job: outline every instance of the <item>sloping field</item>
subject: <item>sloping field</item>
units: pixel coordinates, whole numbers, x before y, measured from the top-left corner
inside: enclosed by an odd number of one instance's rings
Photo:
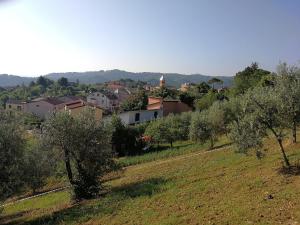
[[[101,198],[76,204],[70,204],[70,194],[66,191],[54,193],[5,207],[4,217],[0,222],[8,224],[123,224],[133,225],[150,224],[164,225],[171,224],[300,224],[300,181],[299,176],[279,173],[281,166],[281,157],[276,144],[269,140],[266,144],[266,157],[260,160],[253,155],[246,156],[241,154],[234,153],[230,146],[215,151],[191,153],[162,160],[155,161],[129,167],[117,178],[107,183],[107,191]],[[295,164],[300,157],[300,144],[288,146],[288,155]]]

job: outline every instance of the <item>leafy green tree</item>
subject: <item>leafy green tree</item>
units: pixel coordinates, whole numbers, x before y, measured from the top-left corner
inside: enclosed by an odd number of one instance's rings
[[[150,95],[150,96],[157,97],[172,99],[176,99],[178,96],[178,91],[176,90],[170,89],[166,87],[162,87],[162,88],[157,89],[151,92]]]
[[[112,132],[112,139],[111,141],[113,150],[120,156],[133,155],[140,154],[144,146],[144,144],[142,140],[142,137],[147,126],[147,123],[144,123],[133,126],[127,125],[129,126],[125,126],[122,121],[117,115],[113,115],[111,120],[110,125]]]
[[[194,108],[194,104],[195,96],[190,92],[180,92],[179,97],[180,101],[184,103],[193,108]]]
[[[64,77],[62,77],[58,79],[57,82],[59,85],[63,87],[67,87],[69,82],[68,83],[68,79]]]
[[[211,148],[213,147],[214,143],[214,137],[212,128],[209,123],[207,118],[207,114],[203,113],[206,111],[202,112],[195,112],[192,117],[191,121],[190,130],[190,139],[197,142],[204,143],[208,140],[212,141],[211,142]]]
[[[297,135],[296,132],[297,126],[300,121],[300,69],[295,66],[289,66],[285,63],[281,63],[278,67],[278,75],[274,81],[274,88],[276,93],[279,93],[279,100],[278,104],[281,104],[284,108],[286,119],[290,128],[292,129],[293,142],[296,143],[297,139]]]
[[[195,88],[196,90],[196,95],[199,94],[205,94],[209,92],[209,90],[211,90],[210,84],[209,86],[206,82],[202,82],[198,84],[197,84]]]
[[[184,113],[186,114],[179,115],[175,115],[171,114],[164,118],[158,119],[154,121],[150,122],[145,131],[145,135],[147,136],[151,136],[152,140],[157,143],[170,143],[170,146],[173,147],[173,143],[178,140],[187,140],[188,138],[188,131],[190,123],[191,114],[189,113]]]
[[[43,76],[41,76],[37,78],[36,84],[37,84],[43,87],[44,88],[46,88],[53,84],[53,81]]]
[[[26,184],[33,192],[34,194],[40,188],[44,186],[47,179],[51,174],[54,174],[54,170],[52,169],[55,164],[54,160],[51,163],[51,159],[55,159],[52,154],[50,155],[48,151],[45,151],[39,143],[34,141],[33,143],[29,144],[26,151],[24,155],[24,174],[23,179]]]
[[[126,128],[121,119],[121,118],[114,114],[112,117],[110,125],[111,127],[112,132],[112,136],[111,141],[113,150],[120,156],[122,156],[126,155],[125,142],[127,141],[126,138]]]
[[[169,131],[168,130],[168,126],[166,126],[166,123],[164,123],[163,119],[157,119],[157,120],[150,122],[145,131],[145,135],[151,137],[153,142],[156,142],[159,146],[159,144],[164,142],[168,142],[168,135]],[[171,143],[170,143],[171,145],[173,144]]]
[[[222,108],[224,115],[224,123],[226,135],[230,130],[231,124],[234,123],[239,123],[240,118],[244,116],[243,109],[242,111],[242,106],[241,102],[243,101],[243,97],[234,97],[226,101],[222,101],[224,102],[219,103],[221,108]]]
[[[200,111],[208,109],[214,102],[218,100],[218,94],[212,90],[209,91],[209,92],[199,99],[195,100],[195,106],[198,111]]]
[[[235,93],[236,95],[243,94],[250,88],[252,88],[258,85],[262,79],[270,74],[270,72],[259,68],[258,63],[254,62],[256,63],[252,63],[251,66],[246,67],[243,71],[237,73],[235,77],[234,78],[234,85]]]
[[[224,117],[224,112],[222,108],[221,109],[220,104],[216,103],[217,104],[213,104],[210,108],[199,113],[198,112],[193,115],[191,120],[190,131],[190,139],[194,141],[196,141],[202,143],[207,142],[205,141],[210,140],[210,148],[213,148],[218,136],[219,135],[225,132]]]
[[[180,122],[180,134],[179,139],[182,140],[188,140],[189,138],[189,130],[191,122],[191,120],[193,112],[185,112],[175,116],[178,117]]]
[[[138,90],[137,93],[134,94],[130,96],[127,100],[122,103],[121,108],[124,111],[130,111],[141,110],[145,110],[147,107],[148,101],[148,97],[145,91],[143,90]]]
[[[22,179],[23,177],[23,163],[24,157],[25,141],[23,133],[22,126],[18,118],[19,116],[13,113],[8,113],[0,111],[0,201],[18,192],[23,187],[24,183]]]
[[[264,129],[259,122],[260,121],[255,121],[251,115],[246,114],[243,118],[239,119],[237,123],[232,123],[231,126],[231,131],[230,135],[231,139],[235,144],[237,148],[237,151],[243,153],[247,153],[249,149],[254,149],[258,152],[259,152],[263,145],[263,139],[266,135],[266,133]]]
[[[239,119],[237,123],[233,124],[232,132],[231,136],[233,140],[236,144],[239,151],[245,152],[252,148],[260,149],[263,138],[267,136],[270,132],[272,134],[278,143],[284,162],[287,167],[290,167],[290,163],[285,151],[283,144],[283,140],[285,136],[285,131],[288,126],[285,113],[286,113],[284,105],[280,102],[280,94],[271,87],[258,87],[253,90],[247,92],[243,99],[242,108],[244,116]]]
[[[32,87],[36,85],[37,84],[33,81],[31,81],[29,85],[29,87]]]
[[[178,140],[182,140],[185,138],[185,134],[183,132],[184,127],[182,127],[182,122],[180,117],[172,114],[168,115],[170,116],[165,117],[162,122],[163,130],[164,132],[162,133],[163,137],[163,138],[166,142],[170,143],[171,147],[173,147],[173,142],[177,141]]]
[[[213,78],[209,80],[208,83],[208,84],[212,85],[212,89],[214,89],[214,85],[217,84],[218,84],[222,85],[223,83],[224,82],[220,79],[216,78]]]
[[[58,113],[45,122],[43,129],[43,139],[47,145],[61,150],[66,169],[70,184],[72,185],[76,199],[89,199],[97,196],[102,188],[102,177],[114,168],[115,164],[110,144],[111,140],[111,130],[101,122],[100,123],[95,120],[93,110],[88,110],[75,117],[73,117],[66,113]]]

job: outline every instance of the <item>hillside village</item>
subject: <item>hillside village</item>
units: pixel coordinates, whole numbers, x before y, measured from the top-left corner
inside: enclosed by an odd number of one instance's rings
[[[111,82],[107,84],[106,89],[99,91],[90,91],[86,97],[78,96],[46,97],[38,97],[28,101],[18,100],[9,98],[5,103],[5,110],[15,110],[31,114],[42,120],[49,118],[52,115],[58,112],[66,112],[72,115],[78,114],[88,108],[95,109],[95,116],[96,120],[109,119],[113,113],[117,113],[125,125],[132,125],[137,123],[146,122],[171,114],[175,114],[192,111],[192,107],[177,99],[166,99],[162,97],[155,97],[149,96],[147,100],[148,104],[142,109],[131,111],[120,110],[121,105],[130,98],[132,94],[128,87],[117,82]],[[159,86],[154,87],[149,85],[145,85],[140,89],[146,92],[157,91],[166,88],[166,83],[164,78],[162,75]],[[180,89],[181,92],[187,92],[191,84],[184,83]]]

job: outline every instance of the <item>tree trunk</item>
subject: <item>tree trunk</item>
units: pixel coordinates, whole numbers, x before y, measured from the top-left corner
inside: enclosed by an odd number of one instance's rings
[[[296,121],[293,121],[293,125],[292,132],[293,139],[292,139],[294,144],[295,143],[297,142],[297,135],[296,130],[297,132],[297,126]]]
[[[214,141],[212,136],[210,139],[210,149],[213,149],[214,145]]]
[[[287,167],[290,167],[290,163],[285,153],[285,151],[282,144],[282,139],[281,138],[277,138],[278,144],[279,142],[280,147],[283,157],[285,163]]]
[[[68,178],[71,184],[73,185],[74,183],[72,171],[71,167],[70,160],[69,152],[66,150],[64,150],[65,156],[65,164],[67,172]]]
[[[170,145],[172,149],[173,147],[173,142],[171,140]]]

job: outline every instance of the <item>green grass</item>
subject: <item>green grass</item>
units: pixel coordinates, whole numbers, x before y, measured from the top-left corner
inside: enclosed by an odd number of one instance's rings
[[[209,150],[209,144],[196,144],[190,141],[182,141],[180,142],[176,142],[173,144],[173,148],[169,147],[169,145],[162,145],[165,149],[163,150],[146,153],[142,155],[134,156],[123,157],[118,160],[121,166],[127,166],[139,164],[153,161],[161,159],[164,159],[172,157],[186,154],[201,151]],[[217,141],[216,146],[217,147],[223,146],[224,145],[229,144],[229,143],[228,139],[224,136]]]
[[[71,202],[69,193],[65,191],[52,194],[12,205],[5,208],[4,217],[0,222],[4,224],[109,224],[124,224],[133,225],[152,224],[156,225],[187,224],[298,224],[300,220],[300,181],[298,176],[284,175],[277,172],[281,165],[281,156],[276,143],[270,140],[266,140],[266,157],[260,160],[251,154],[247,156],[234,153],[230,145],[221,151],[208,152],[200,150],[196,153],[187,154],[183,157],[172,157],[167,160],[157,160],[127,168],[120,177],[106,183],[107,192],[98,199],[83,202],[76,204]],[[288,146],[287,152],[293,162],[297,162],[300,157],[300,144]],[[267,199],[271,193],[274,199]]]

